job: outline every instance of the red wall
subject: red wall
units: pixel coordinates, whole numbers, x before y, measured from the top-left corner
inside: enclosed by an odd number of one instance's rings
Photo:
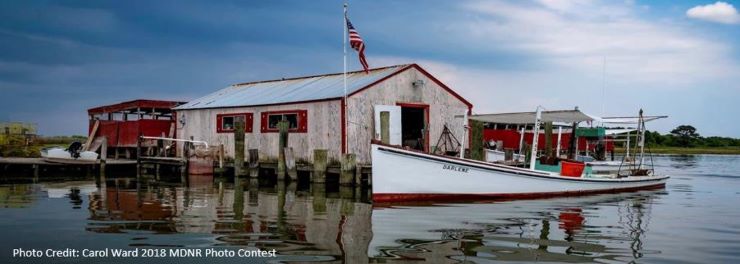
[[[491,140],[503,140],[503,149],[519,149],[519,145],[520,135],[518,131],[514,130],[492,129],[484,129],[484,140],[487,142]],[[565,133],[561,135],[561,150],[566,150],[570,142],[570,133]],[[538,149],[543,150],[545,149],[545,137],[544,133],[540,133],[538,141]],[[586,138],[580,137],[578,140],[578,150],[585,150],[586,146]],[[530,133],[525,132],[524,141],[528,144],[532,145],[533,133],[529,132]],[[557,144],[557,133],[555,132],[552,136],[552,141],[553,149],[555,149]],[[609,151],[613,150],[614,146],[612,141],[607,141],[607,150]],[[592,152],[594,149],[595,145],[591,144],[589,147]]]
[[[96,136],[103,136],[107,137],[109,147],[135,147],[137,144],[137,138],[139,134],[146,136],[161,136],[163,132],[166,137],[169,133],[170,127],[174,120],[157,120],[141,119],[143,120],[129,121],[121,121],[101,120],[98,129]]]

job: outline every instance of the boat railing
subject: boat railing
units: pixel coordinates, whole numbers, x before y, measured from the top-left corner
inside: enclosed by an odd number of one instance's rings
[[[188,142],[196,144],[200,144],[205,146],[205,148],[209,148],[208,142],[204,141],[195,140],[183,139],[170,138],[162,137],[140,136],[140,137],[141,139],[160,140],[172,141],[177,142]]]

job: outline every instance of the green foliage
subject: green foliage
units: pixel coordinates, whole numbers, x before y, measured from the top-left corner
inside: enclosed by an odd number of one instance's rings
[[[684,147],[688,147],[693,146],[696,140],[700,138],[700,134],[696,133],[696,128],[690,125],[681,125],[671,131],[671,134],[676,137],[676,141],[680,146]]]
[[[713,136],[711,137],[701,137],[694,127],[689,125],[682,125],[672,130],[670,134],[662,135],[656,131],[646,131],[645,134],[646,145],[650,147],[681,147],[685,148],[704,147],[718,148],[735,147],[740,147],[740,138],[720,137]],[[635,136],[633,133],[632,139],[634,143]]]

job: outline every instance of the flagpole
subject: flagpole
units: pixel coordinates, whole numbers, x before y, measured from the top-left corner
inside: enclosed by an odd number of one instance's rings
[[[344,96],[343,104],[344,113],[342,113],[345,117],[344,123],[345,129],[344,133],[348,133],[348,129],[347,102],[347,11],[348,5],[345,1],[344,6],[343,29],[343,56],[344,54],[343,62],[343,74]],[[344,143],[344,147],[343,152],[345,153],[349,152],[347,150],[348,147],[345,141]],[[347,137],[348,136],[344,135],[344,140],[346,141]]]

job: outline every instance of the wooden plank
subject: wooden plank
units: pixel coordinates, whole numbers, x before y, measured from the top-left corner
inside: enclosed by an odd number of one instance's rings
[[[97,131],[100,121],[98,120],[96,120],[93,126],[93,128],[89,135],[88,135],[83,151],[84,151],[88,150],[90,145],[91,145],[92,141],[97,133]]]

